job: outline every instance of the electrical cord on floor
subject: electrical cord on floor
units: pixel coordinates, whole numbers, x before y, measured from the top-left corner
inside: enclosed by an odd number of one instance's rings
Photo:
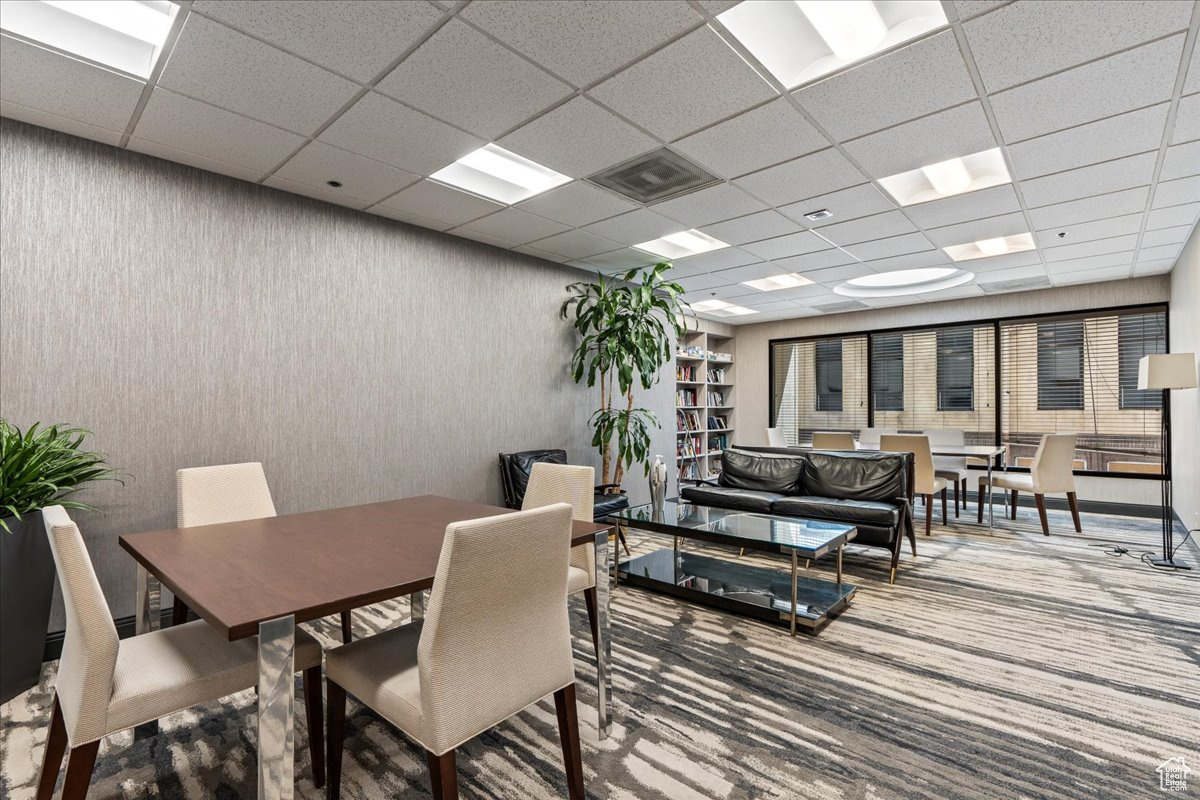
[[[1114,557],[1128,556],[1139,560],[1154,570],[1171,572],[1180,571],[1178,567],[1154,564],[1152,560],[1157,554],[1153,551],[1147,551],[1136,553],[1124,547],[1114,544],[1093,544],[1089,546],[1106,548],[1101,552],[1107,555]],[[1200,529],[1194,529],[1188,531],[1183,540],[1177,545],[1173,545],[1172,552],[1176,552],[1191,538],[1193,533],[1200,533]]]

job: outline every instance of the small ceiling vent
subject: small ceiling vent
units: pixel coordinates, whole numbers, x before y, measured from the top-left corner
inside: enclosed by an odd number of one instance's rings
[[[590,176],[586,180],[643,204],[658,202],[719,182],[719,178],[678,154],[666,148],[659,149]]]
[[[1038,276],[1029,278],[978,284],[980,289],[987,294],[1000,293],[1041,288],[1051,288],[1052,284],[1047,277]]]
[[[866,304],[853,300],[843,301],[812,306],[823,313],[835,313],[868,308]]]

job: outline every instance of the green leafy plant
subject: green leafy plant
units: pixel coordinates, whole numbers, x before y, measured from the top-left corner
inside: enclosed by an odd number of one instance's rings
[[[588,387],[600,386],[600,405],[589,421],[594,431],[592,443],[602,455],[602,483],[621,484],[626,469],[637,463],[648,469],[651,431],[659,425],[656,416],[647,409],[634,407],[634,386],[650,389],[657,381],[659,368],[670,361],[675,340],[687,331],[682,286],[663,277],[672,265],[662,261],[652,267],[632,269],[612,281],[599,274],[595,282],[576,282],[566,287],[570,295],[559,312],[565,320],[574,312],[573,325],[581,339],[571,359],[572,376],[576,383],[586,380]],[[613,407],[615,398],[624,398],[624,406]]]
[[[91,482],[101,480],[120,480],[117,471],[106,466],[104,454],[82,450],[82,444],[91,431],[57,425],[42,427],[36,422],[24,433],[6,420],[0,419],[0,528],[11,534],[6,518],[14,517],[19,521],[23,515],[56,503],[70,509],[95,510],[88,504],[67,498],[79,491]]]

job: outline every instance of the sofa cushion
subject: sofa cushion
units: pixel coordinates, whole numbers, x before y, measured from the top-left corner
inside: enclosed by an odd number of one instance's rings
[[[812,452],[805,463],[801,489],[805,496],[852,500],[891,501],[907,495],[906,454],[877,452],[834,453]]]
[[[804,495],[780,498],[772,506],[772,513],[824,520],[834,520],[852,524],[861,523],[871,525],[893,527],[899,523],[900,511],[896,505],[877,501],[851,500]]]
[[[698,504],[770,513],[773,503],[785,497],[779,493],[721,486],[701,485],[681,487],[680,494],[684,499]]]
[[[616,494],[596,493],[594,496],[594,506],[593,510],[595,519],[601,520],[610,514],[615,513],[628,507],[629,503],[628,497],[623,494]]]
[[[750,452],[727,448],[722,455],[722,470],[718,480],[721,486],[755,491],[791,494],[798,491],[806,460],[805,455],[784,455]]]

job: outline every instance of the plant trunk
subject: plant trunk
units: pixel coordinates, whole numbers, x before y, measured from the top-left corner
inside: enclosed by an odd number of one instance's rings
[[[622,482],[624,475],[624,465],[622,460],[618,458],[615,475],[613,482],[619,486]],[[634,405],[633,387],[631,386],[627,394],[627,415],[626,420],[628,425],[629,418],[628,413],[631,413]]]
[[[602,476],[601,483],[606,485],[609,481],[609,475],[611,455],[611,441],[605,441],[601,447],[602,461]],[[609,401],[606,389],[608,378],[608,372],[601,372],[600,383],[600,390],[601,394],[600,405],[601,411],[605,410]]]
[[[20,521],[12,517],[5,519],[12,533],[0,532],[0,628],[3,632],[3,645],[0,649],[0,704],[38,684],[40,677],[54,586],[55,570],[52,554],[40,511],[25,513]]]

